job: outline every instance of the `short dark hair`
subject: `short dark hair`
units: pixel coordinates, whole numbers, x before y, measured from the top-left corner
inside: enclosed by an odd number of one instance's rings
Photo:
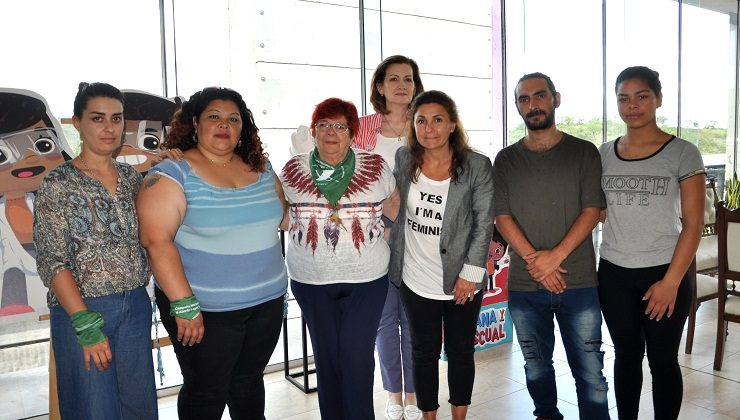
[[[73,115],[78,118],[81,118],[83,113],[91,99],[99,97],[103,97],[115,99],[121,102],[122,106],[125,103],[124,96],[119,89],[109,84],[100,82],[86,83],[88,82],[81,82],[78,86],[78,91],[74,100],[73,111]]]
[[[524,75],[517,81],[517,87],[521,82],[532,79],[542,79],[546,81],[548,88],[553,96],[557,95],[557,91],[553,82],[550,77],[540,72],[529,73]],[[516,89],[514,94],[515,104],[517,100],[516,93]]]
[[[244,100],[237,91],[223,87],[207,87],[193,94],[172,117],[171,130],[165,141],[164,146],[169,149],[176,148],[185,151],[196,147],[197,143],[193,138],[195,131],[193,119],[198,119],[207,106],[214,100],[230,101],[237,105],[242,121],[242,129],[240,135],[240,141],[233,152],[239,156],[256,171],[264,172],[267,155],[264,151],[258,133],[258,129],[254,121],[252,112],[248,109]]]
[[[328,98],[317,105],[312,115],[311,126],[311,131],[313,136],[316,137],[315,128],[316,123],[322,119],[340,116],[344,116],[346,118],[349,129],[350,138],[354,138],[359,129],[359,120],[357,110],[355,106],[352,102],[347,101],[337,98]]]
[[[633,66],[624,69],[617,77],[615,84],[615,94],[617,91],[619,84],[627,80],[638,79],[644,81],[650,88],[656,96],[660,96],[662,93],[662,86],[660,81],[658,72],[645,66]]]
[[[375,111],[381,114],[386,114],[389,112],[386,108],[385,97],[381,95],[378,90],[377,85],[385,80],[387,70],[390,65],[397,64],[406,64],[410,66],[412,70],[412,75],[415,87],[414,97],[425,91],[421,80],[419,68],[416,62],[412,59],[408,57],[400,55],[394,55],[388,57],[381,62],[376,69],[372,77],[371,84],[371,94],[370,101]]]

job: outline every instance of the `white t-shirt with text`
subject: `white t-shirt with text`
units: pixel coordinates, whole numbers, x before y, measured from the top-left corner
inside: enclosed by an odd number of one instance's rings
[[[446,202],[450,184],[450,178],[443,181],[432,180],[420,173],[417,183],[411,183],[409,189],[406,210],[407,216],[405,230],[406,244],[405,248],[403,272],[403,280],[409,289],[418,295],[429,299],[440,300],[449,300],[454,297],[443,292],[443,271],[439,246]]]

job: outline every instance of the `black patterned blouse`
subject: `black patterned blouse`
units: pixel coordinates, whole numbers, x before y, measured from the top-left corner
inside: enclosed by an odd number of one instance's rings
[[[44,284],[48,287],[55,276],[63,270],[70,270],[83,297],[99,297],[134,289],[149,282],[150,272],[145,251],[139,243],[135,202],[143,177],[128,164],[116,163],[119,174],[115,196],[111,195],[101,182],[85,175],[69,161],[55,169],[46,176],[39,189],[34,202],[34,240],[37,250],[37,269]],[[51,287],[46,297],[50,307],[59,303]]]

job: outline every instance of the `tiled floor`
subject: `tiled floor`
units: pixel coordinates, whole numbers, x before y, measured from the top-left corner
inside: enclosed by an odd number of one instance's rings
[[[699,311],[697,331],[692,355],[684,355],[682,346],[679,357],[684,377],[684,399],[680,419],[692,420],[701,419],[723,420],[740,419],[740,324],[731,324],[729,337],[726,348],[723,370],[719,373],[712,369],[716,323],[716,301],[703,304]],[[525,386],[522,354],[515,340],[515,344],[509,344],[476,355],[476,379],[472,404],[469,410],[469,419],[531,419],[533,407]],[[284,379],[281,371],[266,375],[267,419],[311,420],[320,418],[316,393],[305,395]],[[555,355],[555,364],[559,393],[559,407],[566,419],[578,419],[574,382],[567,364],[562,344],[558,342]],[[653,419],[649,370],[645,361],[645,379],[639,419]],[[164,420],[176,419],[176,396],[160,398],[160,418]],[[375,373],[375,416],[382,420],[386,394],[382,389],[379,372]],[[449,418],[449,406],[445,401],[447,397],[445,373],[446,365],[441,363],[440,418]],[[608,381],[612,380],[614,353],[608,333],[604,327],[606,359],[605,373]],[[12,385],[15,389],[31,387],[19,376]],[[613,393],[610,389],[609,396],[612,418],[617,419]],[[0,400],[0,419],[11,418],[4,415],[9,412]],[[2,385],[8,381],[0,381],[0,395],[6,395]],[[225,412],[223,419],[230,418]]]

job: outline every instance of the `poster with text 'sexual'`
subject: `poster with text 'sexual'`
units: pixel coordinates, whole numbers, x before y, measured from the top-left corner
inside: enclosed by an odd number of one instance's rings
[[[490,244],[489,253],[487,264],[488,284],[482,292],[484,293],[480,312],[477,323],[477,330],[475,340],[475,350],[480,351],[511,342],[513,338],[513,324],[508,315],[508,301],[507,278],[509,267],[509,256],[507,244],[501,236],[496,232]]]
[[[480,293],[484,293],[482,300],[481,309],[477,321],[477,329],[475,337],[475,352],[492,348],[503,344],[512,342],[513,336],[513,324],[508,315],[508,299],[507,278],[510,260],[508,250],[508,244],[498,232],[494,232],[494,236],[490,244],[487,265],[487,283],[485,287]],[[441,360],[447,360],[443,345]]]

